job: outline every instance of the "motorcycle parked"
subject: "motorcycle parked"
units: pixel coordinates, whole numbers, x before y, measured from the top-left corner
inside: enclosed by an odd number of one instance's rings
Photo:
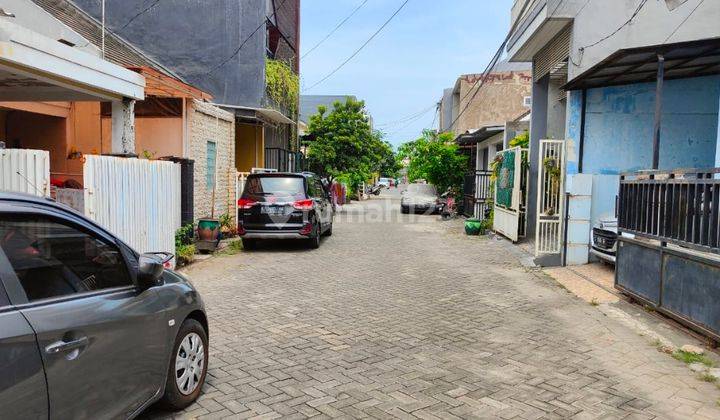
[[[368,186],[366,189],[366,194],[369,195],[376,195],[376,196],[380,195],[380,193],[383,187],[380,185],[374,185],[372,186]]]
[[[442,204],[441,217],[442,220],[449,220],[457,217],[457,208],[456,204],[454,191],[451,189],[449,189],[440,196],[440,200]]]

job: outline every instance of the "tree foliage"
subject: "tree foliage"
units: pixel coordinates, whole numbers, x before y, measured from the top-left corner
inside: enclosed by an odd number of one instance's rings
[[[305,141],[307,164],[308,169],[330,179],[341,177],[349,181],[353,188],[371,177],[373,173],[391,170],[397,165],[391,145],[383,140],[381,133],[372,130],[364,110],[364,102],[349,99],[344,103],[336,101],[329,113],[325,106],[318,107],[318,113],[310,117]]]
[[[458,145],[454,141],[453,133],[444,133],[438,134],[432,130],[425,130],[420,138],[403,144],[398,149],[398,159],[408,161],[407,175],[410,182],[423,179],[437,187],[438,191],[444,191],[450,188],[460,191],[468,164],[467,156],[460,154]]]

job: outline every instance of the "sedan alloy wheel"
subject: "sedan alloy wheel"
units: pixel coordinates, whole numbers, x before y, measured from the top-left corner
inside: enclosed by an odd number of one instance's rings
[[[175,367],[175,377],[178,390],[184,395],[189,395],[196,389],[202,377],[205,366],[204,361],[205,352],[201,337],[196,332],[189,332],[183,339],[177,351]]]

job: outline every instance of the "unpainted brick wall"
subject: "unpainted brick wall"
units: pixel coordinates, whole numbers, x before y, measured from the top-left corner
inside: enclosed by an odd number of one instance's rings
[[[466,75],[461,77],[460,98],[465,98],[458,109],[463,110],[471,99],[472,101],[455,125],[455,133],[460,134],[472,129],[476,129],[491,125],[501,125],[520,116],[530,108],[523,106],[523,97],[531,95],[531,72],[511,72],[491,73],[479,92],[472,98],[478,88],[472,89],[475,82],[483,75]]]
[[[188,108],[189,134],[188,157],[194,160],[194,216],[196,220],[211,215],[212,189],[207,187],[207,142],[212,141],[216,142],[217,157],[216,161],[217,171],[215,179],[216,190],[215,195],[214,217],[218,218],[222,214],[229,213],[234,221],[236,217],[235,192],[235,175],[236,171],[234,165],[235,154],[234,137],[234,115],[215,106],[194,99]]]

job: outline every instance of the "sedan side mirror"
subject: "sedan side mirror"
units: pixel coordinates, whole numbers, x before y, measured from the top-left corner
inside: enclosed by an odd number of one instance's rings
[[[164,260],[160,255],[151,253],[140,254],[138,262],[138,282],[141,289],[144,290],[162,284],[161,277],[164,270]]]

